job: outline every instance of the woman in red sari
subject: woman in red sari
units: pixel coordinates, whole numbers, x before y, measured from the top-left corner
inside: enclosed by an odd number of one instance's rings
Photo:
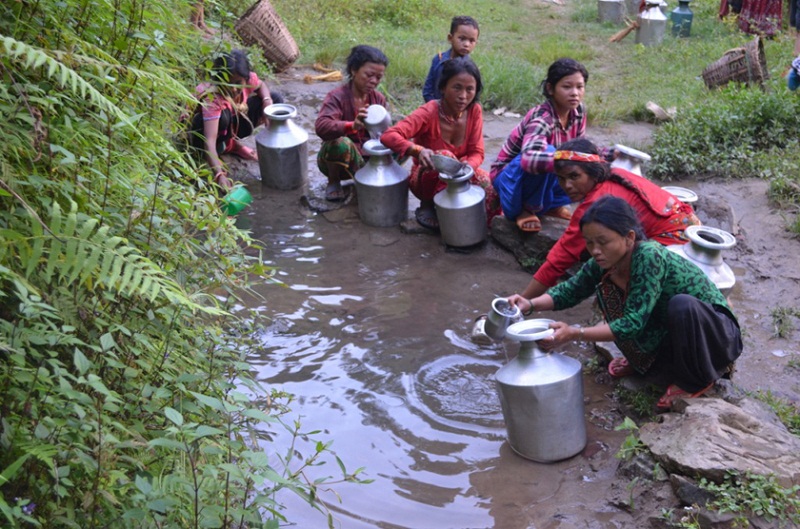
[[[385,131],[381,137],[381,143],[400,156],[410,155],[414,160],[409,180],[409,189],[420,201],[420,207],[415,211],[415,216],[420,225],[430,229],[439,229],[433,197],[447,185],[439,179],[430,157],[434,154],[443,154],[470,165],[474,171],[472,182],[487,191],[486,204],[495,203],[487,193],[493,192],[487,172],[480,167],[484,160],[484,151],[482,109],[478,101],[482,86],[480,73],[476,65],[468,58],[449,59],[444,63],[439,79],[439,88],[443,95],[441,99],[427,102],[399,123]]]

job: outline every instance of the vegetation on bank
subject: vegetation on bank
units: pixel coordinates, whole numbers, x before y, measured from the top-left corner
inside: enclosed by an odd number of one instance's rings
[[[754,37],[739,32],[733,19],[719,21],[717,0],[696,0],[690,4],[694,17],[690,38],[675,38],[668,34],[661,46],[649,47],[634,44],[634,33],[619,43],[607,42],[622,27],[597,22],[597,0],[571,0],[561,5],[543,0],[474,1],[467,4],[452,1],[388,0],[272,0],[301,48],[301,62],[342,63],[352,45],[365,42],[382,48],[391,60],[384,85],[399,109],[406,113],[421,103],[421,88],[433,55],[446,49],[450,17],[467,13],[480,21],[481,35],[473,57],[481,69],[485,86],[482,102],[489,109],[504,107],[521,113],[543,100],[539,86],[549,64],[558,57],[571,56],[585,63],[590,73],[586,99],[591,123],[604,126],[619,120],[653,120],[645,105],[650,100],[665,109],[677,108],[677,119],[657,129],[651,145],[645,147],[653,157],[652,175],[661,179],[758,177],[770,181],[770,194],[788,213],[789,227],[800,234],[800,150],[796,141],[800,134],[800,123],[796,118],[800,95],[787,91],[784,76],[792,59],[794,37],[786,32],[763,42],[770,76],[763,89],[732,86],[723,90],[708,90],[700,77],[702,71],[727,51],[744,45]],[[668,11],[677,6],[676,2],[669,2]]]
[[[306,482],[302,472],[330,451],[329,441],[319,440],[313,453],[302,454],[293,448],[283,455],[269,448],[269,432],[279,428],[313,439],[317,434],[280,421],[291,397],[255,382],[245,361],[250,333],[260,324],[257,318],[235,318],[227,311],[252,275],[269,277],[273,272],[263,265],[257,244],[220,212],[220,200],[208,174],[180,150],[178,117],[191,102],[191,88],[205,75],[204,64],[226,41],[204,39],[188,25],[188,2],[127,0],[110,3],[43,0],[36,2],[4,2],[0,7],[0,106],[5,128],[0,148],[0,527],[121,528],[277,527],[286,517],[274,493],[288,488],[317,506],[316,489],[334,481]],[[360,481],[341,461],[341,480]],[[220,35],[230,32],[224,15]]]

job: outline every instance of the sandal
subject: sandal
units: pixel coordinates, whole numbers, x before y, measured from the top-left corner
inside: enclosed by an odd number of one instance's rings
[[[714,382],[709,384],[709,385],[695,393],[690,393],[673,384],[668,387],[666,393],[657,401],[656,407],[662,410],[671,410],[677,400],[683,398],[694,398],[702,396],[714,386]]]
[[[524,213],[517,217],[516,222],[517,226],[521,231],[529,233],[534,233],[539,232],[542,228],[541,222],[538,216],[533,213],[528,212]]]
[[[572,216],[571,210],[566,206],[560,206],[562,207],[555,208],[547,211],[543,213],[543,215],[562,219],[566,220],[570,220]]]
[[[346,194],[340,183],[329,183],[326,188],[325,195],[325,200],[333,202],[341,202],[346,198]]]
[[[238,157],[245,160],[256,161],[258,160],[257,153],[253,150],[237,141],[235,141],[232,148],[228,153]]]
[[[608,365],[608,372],[611,377],[620,378],[632,375],[636,372],[625,357],[619,357],[611,360],[611,361]]]
[[[425,228],[437,231],[439,230],[439,224],[437,214],[434,208],[424,208],[420,207],[415,210],[415,218],[418,223]]]

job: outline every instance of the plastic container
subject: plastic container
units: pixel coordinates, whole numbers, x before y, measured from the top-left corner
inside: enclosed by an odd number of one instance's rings
[[[225,213],[230,216],[234,216],[241,212],[244,208],[252,202],[252,196],[249,192],[246,187],[240,185],[231,189],[223,199],[222,204],[222,208]]]

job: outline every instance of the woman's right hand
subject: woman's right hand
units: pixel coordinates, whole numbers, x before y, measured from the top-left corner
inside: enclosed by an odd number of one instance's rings
[[[419,153],[417,157],[420,167],[424,170],[433,170],[434,166],[432,160],[432,156],[435,152],[431,149],[423,148]]]
[[[360,109],[359,109],[358,113],[353,123],[353,128],[357,130],[365,128],[365,120],[367,116],[367,112],[369,105],[365,105]]]

